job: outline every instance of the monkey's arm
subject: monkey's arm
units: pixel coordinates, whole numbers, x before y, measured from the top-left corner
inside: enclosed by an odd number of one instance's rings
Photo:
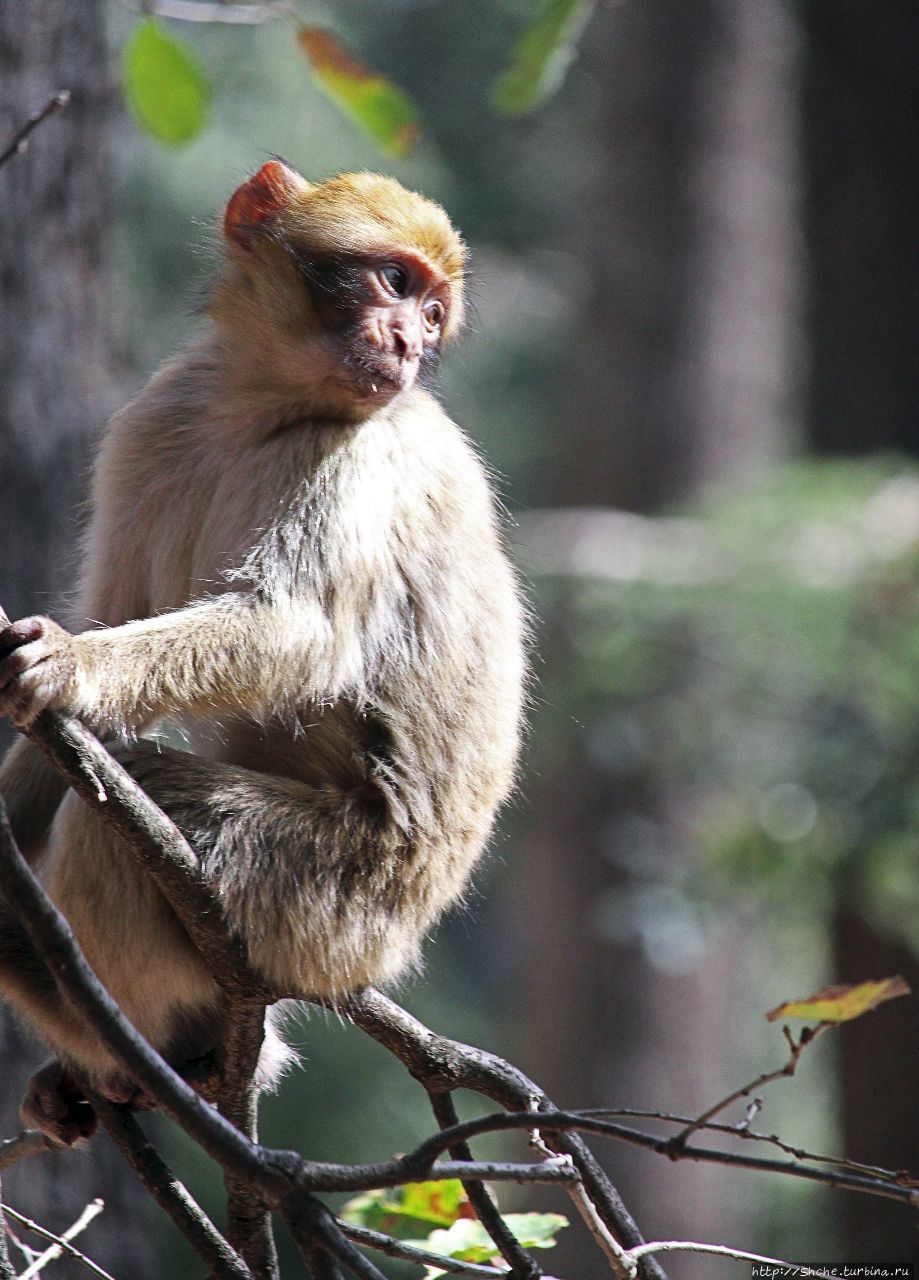
[[[27,739],[21,738],[13,745],[0,766],[0,791],[7,809],[15,838],[26,857],[31,860],[40,847],[60,802],[67,789],[67,784],[49,762],[40,749]]]
[[[92,630],[73,636],[46,617],[21,619],[0,633],[0,714],[8,714],[20,726],[27,725],[44,707],[65,707],[97,730],[119,731],[139,727],[160,717],[185,712],[211,713],[244,709],[257,713],[278,706],[294,684],[308,693],[325,687],[329,678],[328,625],[319,608],[306,602],[268,603],[254,593],[227,593],[170,613],[103,630]]]

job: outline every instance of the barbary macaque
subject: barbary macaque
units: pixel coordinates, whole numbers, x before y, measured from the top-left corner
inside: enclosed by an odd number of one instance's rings
[[[476,453],[421,382],[462,320],[465,248],[441,208],[388,178],[359,172],[312,185],[280,161],[271,161],[234,193],[224,214],[222,263],[202,329],[111,422],[97,457],[83,571],[82,610],[91,628],[73,636],[47,617],[28,617],[0,631],[0,711],[24,727],[46,706],[72,712],[109,741],[114,754],[186,835],[253,965],[280,995],[335,999],[408,970],[431,923],[461,894],[515,773],[523,671],[521,609],[514,576],[504,553],[489,481]],[[110,993],[151,1043],[178,1067],[211,1051],[219,1038],[220,990],[165,900],[120,840],[60,781],[30,742],[20,739],[2,766],[0,785],[17,837]],[[53,1047],[58,1061],[34,1076],[24,1104],[24,1119],[66,1145],[92,1133],[94,1119],[76,1081],[118,1101],[131,1101],[134,1087],[59,994],[9,908],[0,903],[0,988]],[[259,1073],[272,1084],[288,1052],[270,1022]],[[188,750],[154,740],[163,722]]]

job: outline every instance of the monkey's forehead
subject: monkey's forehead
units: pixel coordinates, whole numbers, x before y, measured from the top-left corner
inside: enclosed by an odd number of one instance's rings
[[[347,173],[310,187],[291,211],[294,230],[299,229],[309,242],[354,252],[390,252],[399,247],[424,254],[452,280],[461,280],[467,255],[465,246],[443,209],[436,203],[404,187],[394,179],[374,173]]]

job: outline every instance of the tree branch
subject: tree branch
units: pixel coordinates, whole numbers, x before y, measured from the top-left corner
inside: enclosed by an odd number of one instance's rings
[[[358,1243],[377,1250],[391,1257],[425,1266],[436,1266],[450,1274],[487,1280],[505,1280],[508,1274],[506,1270],[445,1257],[432,1251],[415,1247],[392,1237],[365,1227],[357,1226],[337,1219],[341,1232]]]
[[[465,1179],[462,1184],[477,1216],[507,1263],[513,1280],[538,1280],[544,1275],[537,1263],[520,1245],[505,1223],[487,1187],[481,1181]],[[427,1090],[436,1119],[443,1132],[454,1130],[460,1122],[450,1093]],[[455,1160],[472,1161],[473,1157],[469,1144],[461,1139],[450,1143],[448,1150]]]
[[[222,1083],[216,1100],[220,1113],[255,1144],[258,1138],[256,1072],[263,1040],[266,1005],[261,999],[250,1000],[234,995],[228,997],[225,1019],[226,1030],[222,1046]],[[230,1243],[248,1265],[257,1280],[279,1280],[278,1260],[269,1212],[262,1198],[250,1184],[228,1175],[226,1179],[227,1193],[228,1234]]]
[[[73,1225],[60,1236],[8,1206],[4,1206],[4,1211],[28,1230],[52,1242],[52,1248],[32,1261],[23,1276],[33,1276],[51,1261],[66,1253],[103,1280],[113,1280],[112,1276],[70,1243],[72,1237],[85,1229],[104,1207],[102,1200],[96,1200],[88,1206]]]
[[[230,25],[257,25],[285,18],[297,18],[298,14],[293,5],[276,1],[262,4],[217,3],[212,0],[146,0],[142,3],[134,4],[121,0],[124,7],[136,13],[146,13],[181,21],[204,23],[220,23]]]
[[[62,90],[53,95],[43,108],[33,114],[25,124],[18,131],[0,154],[0,168],[4,165],[15,155],[24,153],[27,148],[27,142],[31,133],[52,115],[69,104],[70,98],[70,90]]]
[[[207,1265],[214,1280],[252,1280],[252,1273],[169,1168],[143,1133],[134,1117],[125,1109],[97,1096],[91,1100],[102,1122],[114,1142],[150,1195],[173,1222],[192,1247]]]
[[[7,1244],[8,1239],[2,1199],[2,1183],[0,1183],[0,1280],[16,1280],[15,1274],[9,1256]]]
[[[749,1096],[756,1090],[780,1078],[793,1076],[801,1056],[805,1049],[833,1024],[824,1022],[813,1028],[805,1027],[796,1042],[787,1027],[783,1030],[791,1050],[790,1057],[780,1068],[763,1073],[752,1081],[727,1095],[690,1123],[679,1133],[671,1138],[669,1144],[673,1155],[679,1155],[692,1135],[733,1103]]]
[[[12,1138],[0,1142],[0,1172],[24,1158],[58,1149],[42,1133],[32,1130],[27,1130]]]
[[[391,1000],[372,988],[352,997],[340,1007],[343,1014],[397,1057],[424,1087],[441,1091],[458,1088],[468,1088],[508,1108],[523,1108],[538,1112],[555,1108],[548,1098],[524,1073],[497,1056],[436,1034]],[[604,1226],[618,1242],[628,1249],[645,1241],[619,1195],[585,1144],[574,1134],[553,1134],[547,1144],[557,1153],[569,1156]],[[653,1258],[642,1261],[644,1280],[667,1280],[661,1268]]]

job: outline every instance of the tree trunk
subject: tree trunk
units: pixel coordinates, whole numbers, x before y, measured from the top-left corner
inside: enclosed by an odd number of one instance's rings
[[[915,244],[919,217],[919,169],[916,164],[915,121],[919,112],[919,9],[901,0],[877,8],[854,0],[802,0],[805,30],[803,138],[805,173],[805,241],[808,260],[811,364],[807,395],[806,431],[814,447],[824,453],[864,453],[886,448],[919,453],[919,363],[915,337],[919,329],[919,253]],[[894,1005],[844,1029],[839,1038],[844,1151],[853,1158],[899,1169],[919,1170],[919,1133],[915,1120],[919,1099],[915,1066],[919,1052],[919,1017]],[[916,958],[876,933],[853,902],[841,900],[834,925],[835,975],[841,980],[857,981],[901,971],[916,985]],[[847,1202],[845,1260],[854,1264],[919,1261],[914,1226],[893,1206],[855,1196]]]
[[[796,35],[779,0],[696,0],[690,4],[651,1],[601,10],[587,40],[588,67],[602,94],[601,124],[605,161],[577,204],[576,225],[561,246],[586,264],[594,289],[583,307],[561,414],[569,450],[557,487],[560,503],[653,509],[714,483],[755,477],[787,451],[795,369],[788,355],[796,338],[793,63]],[[724,959],[744,951],[741,928],[683,968],[654,946],[654,917],[674,863],[693,855],[680,828],[678,798],[660,792],[629,748],[627,708],[608,706],[580,730],[569,727],[562,763],[541,763],[514,904],[531,945],[523,967],[524,1044],[516,1056],[563,1103],[700,1110],[741,1078],[736,1017],[740,966]],[[725,1171],[671,1166],[620,1146],[600,1152],[644,1232],[658,1238],[743,1241],[752,1200]],[[577,679],[570,601],[559,600],[541,642],[543,692],[551,707]],[[559,1272],[593,1280],[607,1273],[594,1248],[561,1237]],[[709,1276],[711,1260],[686,1257],[666,1261],[672,1276]],[[604,762],[591,743],[603,735],[616,740]]]
[[[807,435],[820,452],[861,453],[889,447],[919,453],[919,362],[916,358],[916,335],[919,330],[919,257],[915,233],[919,220],[919,170],[914,126],[919,110],[919,10],[906,0],[893,0],[881,8],[851,0],[803,0],[807,40],[804,73],[805,232],[810,284],[811,373],[808,391]]]
[[[0,602],[12,617],[58,608],[72,586],[76,504],[83,494],[91,435],[113,407],[113,367],[110,128],[113,109],[102,6],[47,0],[40,7],[0,2],[0,139],[4,144],[58,89],[70,89],[72,104],[36,129],[24,154],[14,156],[0,172],[0,292],[0,547]],[[107,1209],[76,1243],[96,1261],[116,1273],[129,1265],[136,1280],[156,1274],[147,1225],[146,1200],[107,1141],[98,1137],[86,1154],[48,1154],[17,1164],[3,1175],[4,1200],[51,1230],[65,1230],[93,1197],[102,1196]],[[0,1016],[0,1137],[19,1132],[18,1103],[29,1072],[45,1054],[4,1011]],[[55,1264],[56,1276],[85,1276],[81,1265],[65,1260]],[[29,1245],[40,1242],[15,1227]]]

